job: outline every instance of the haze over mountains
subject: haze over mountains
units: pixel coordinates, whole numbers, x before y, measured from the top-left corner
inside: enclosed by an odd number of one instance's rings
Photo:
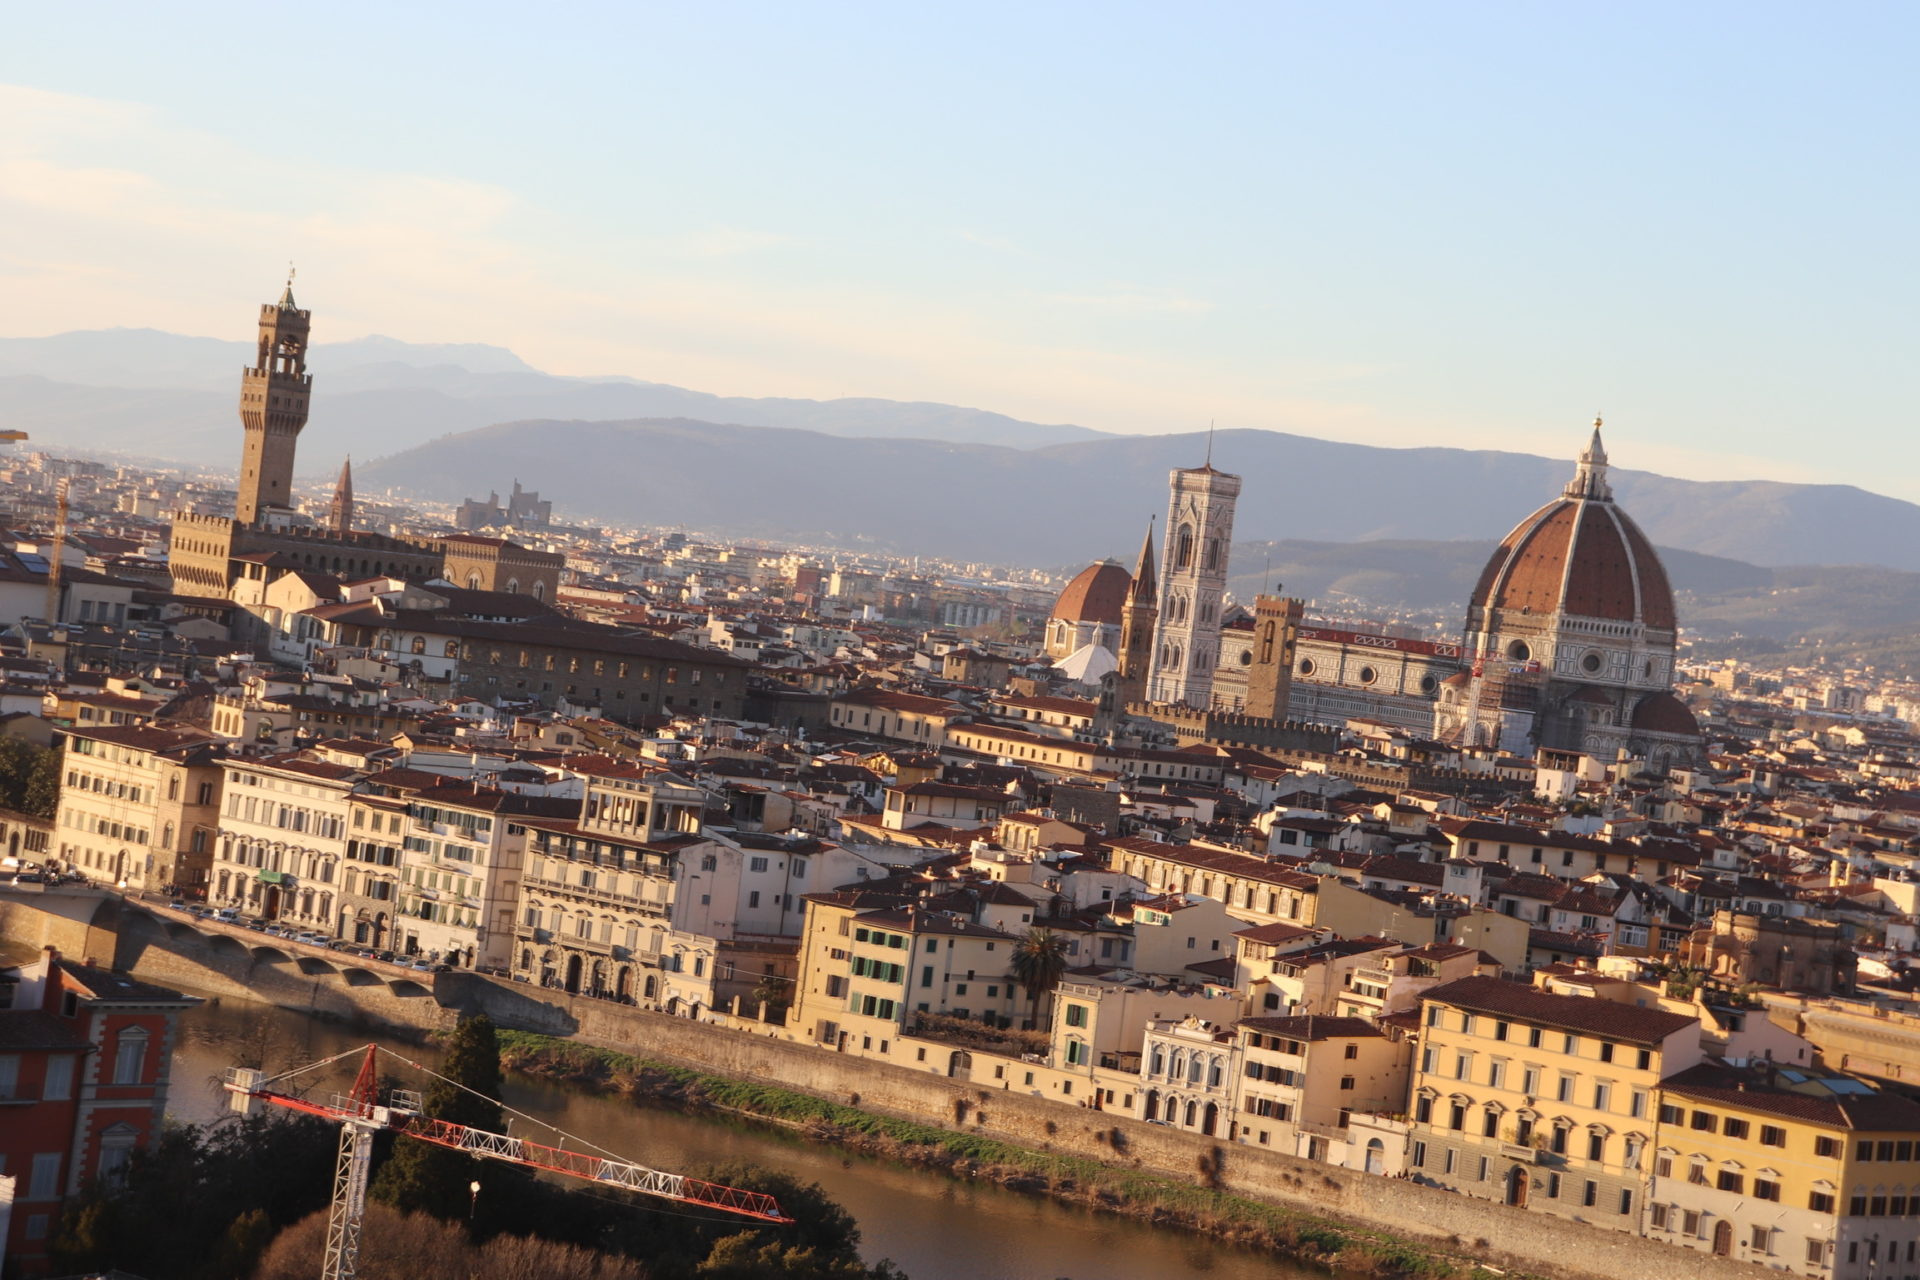
[[[499,486],[513,476],[580,513],[738,531],[744,534],[1006,562],[1047,564],[1133,553],[1149,513],[1164,510],[1167,472],[1205,457],[1205,433],[1117,437],[1025,449],[902,439],[857,439],[682,419],[591,422],[542,420],[503,424],[428,443],[355,469],[371,485],[393,485],[445,500]],[[1294,537],[1321,541],[1497,539],[1530,510],[1557,494],[1571,473],[1571,460],[1453,449],[1384,449],[1272,432],[1235,430],[1217,434],[1213,462],[1244,477],[1235,536],[1248,541]],[[1920,507],[1850,488],[1757,482],[1702,483],[1616,469],[1613,484],[1622,502],[1659,544],[1762,564],[1887,562],[1920,569]],[[1573,432],[1569,455],[1585,440]]]
[[[358,481],[452,502],[520,481],[554,499],[562,517],[692,526],[747,535],[1036,565],[1132,555],[1147,515],[1163,509],[1167,470],[1199,463],[1207,447],[1201,433],[1115,437],[1077,426],[1033,424],[985,411],[923,402],[727,398],[636,380],[553,377],[497,346],[415,344],[377,337],[315,346],[313,417],[302,438],[302,473],[330,481],[342,456],[354,454]],[[1246,478],[1236,526],[1239,539],[1344,544],[1349,584],[1405,582],[1421,556],[1390,551],[1393,542],[1485,544],[1561,489],[1586,431],[1572,422],[1555,457],[1441,448],[1389,449],[1268,431],[1222,430],[1214,442],[1214,463]],[[251,344],[138,330],[106,330],[0,341],[0,422],[30,430],[37,446],[113,451],[228,468],[238,454],[235,390]],[[1757,565],[1879,564],[1920,571],[1920,507],[1851,487],[1744,481],[1699,482],[1615,469],[1615,493],[1660,546]],[[1426,576],[1452,577],[1429,558]]]
[[[1658,550],[1675,589],[1685,630],[1694,640],[1723,641],[1736,636],[1771,641],[1785,647],[1818,643],[1830,652],[1837,641],[1883,661],[1893,652],[1909,664],[1920,658],[1920,643],[1912,640],[1920,617],[1920,574],[1871,565],[1766,567],[1662,545]],[[1434,610],[1453,623],[1495,544],[1494,540],[1442,541],[1395,540],[1344,543],[1291,540],[1234,544],[1229,589],[1241,601],[1280,582],[1287,594],[1302,596],[1326,611],[1392,606]]]
[[[1077,426],[1026,423],[1000,414],[948,405],[854,398],[829,401],[729,398],[625,378],[568,378],[542,373],[503,348],[474,344],[417,344],[376,336],[339,343],[315,342],[308,362],[316,381],[310,420],[303,437],[303,467],[336,471],[341,456],[379,456],[445,435],[507,421],[545,417],[599,419],[681,416],[774,427],[794,427],[847,436],[900,436],[1021,446],[1100,437],[1101,433]],[[32,431],[37,440],[204,465],[232,466],[239,371],[255,357],[251,343],[115,328],[0,341],[0,419]]]

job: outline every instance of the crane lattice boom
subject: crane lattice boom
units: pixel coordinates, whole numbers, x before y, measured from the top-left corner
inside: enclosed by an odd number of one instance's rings
[[[473,1156],[549,1171],[646,1195],[717,1210],[771,1224],[792,1224],[772,1196],[661,1171],[606,1155],[566,1149],[422,1115],[415,1105],[380,1106],[376,1103],[375,1046],[369,1045],[351,1094],[320,1102],[267,1088],[264,1072],[242,1068],[230,1070],[226,1084],[237,1110],[248,1110],[258,1101],[327,1119],[343,1127],[323,1280],[351,1280],[357,1269],[359,1226],[364,1207],[373,1132],[386,1130]]]

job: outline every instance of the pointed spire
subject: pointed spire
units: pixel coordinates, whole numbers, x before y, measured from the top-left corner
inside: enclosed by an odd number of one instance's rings
[[[1203,465],[1203,469],[1211,470],[1211,461],[1215,432],[1215,421],[1210,418],[1205,461]]]
[[[333,532],[343,534],[350,531],[354,509],[350,456],[343,463],[329,512],[328,526]]]
[[[292,291],[292,286],[296,273],[294,266],[290,262],[287,281],[278,305],[281,310],[297,310]]]
[[[1564,491],[1565,496],[1572,498],[1585,498],[1597,500],[1611,500],[1611,491],[1607,476],[1609,465],[1601,436],[1602,418],[1596,415],[1590,440],[1586,448],[1578,458],[1576,472]]]
[[[1153,532],[1155,517],[1150,516],[1149,525],[1144,538],[1137,566],[1132,578],[1128,596],[1129,605],[1139,602],[1157,605],[1157,579],[1155,567],[1155,552]]]

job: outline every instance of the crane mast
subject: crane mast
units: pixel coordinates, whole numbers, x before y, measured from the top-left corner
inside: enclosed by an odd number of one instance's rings
[[[225,1084],[234,1110],[250,1115],[261,1102],[330,1120],[341,1126],[322,1280],[355,1280],[374,1134],[384,1130],[474,1156],[565,1175],[642,1194],[716,1210],[775,1225],[792,1223],[772,1196],[658,1170],[602,1154],[566,1149],[422,1115],[416,1092],[396,1090],[388,1105],[379,1104],[376,1065],[378,1046],[368,1045],[351,1091],[323,1103],[269,1088],[264,1071],[248,1068],[230,1068]],[[351,1053],[298,1069],[304,1071],[350,1057]]]

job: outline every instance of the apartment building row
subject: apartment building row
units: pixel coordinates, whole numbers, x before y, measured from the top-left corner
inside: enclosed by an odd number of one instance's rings
[[[1833,1280],[1920,1274],[1920,1104],[1820,1066],[1812,1045],[1731,995],[1679,998],[1623,960],[1607,975],[1561,965],[1517,983],[1480,948],[1341,935],[1323,926],[1277,922],[1250,926],[1198,893],[1113,898],[1111,906],[1062,913],[1056,903],[1084,872],[1072,861],[1041,863],[985,886],[963,872],[984,870],[979,854],[955,874],[900,878],[809,895],[790,1037],[832,1051],[1159,1123],[1221,1141],[1269,1148],[1724,1256]],[[1041,1011],[1025,989],[1016,956],[1035,928],[1063,937],[1067,969]]]
[[[355,739],[328,739],[306,750],[261,756],[230,755],[218,737],[187,728],[120,726],[70,731],[60,807],[49,842],[51,859],[99,883],[138,892],[201,891],[208,905],[357,947],[504,973],[531,983],[648,1004],[696,1017],[753,990],[763,977],[791,980],[806,891],[892,871],[870,852],[824,839],[707,827],[710,792],[656,765],[601,755],[569,755],[541,784],[508,787],[475,773],[463,754],[421,753],[432,768],[403,766],[391,745]],[[913,857],[890,848],[889,865]]]

